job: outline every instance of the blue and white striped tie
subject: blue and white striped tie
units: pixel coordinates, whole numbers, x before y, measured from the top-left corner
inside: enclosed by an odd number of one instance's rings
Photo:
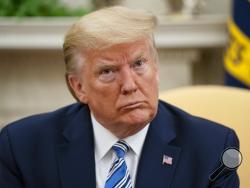
[[[125,162],[124,157],[126,153],[130,148],[126,142],[122,140],[119,140],[118,142],[113,145],[113,147],[112,147],[115,152],[117,156],[117,158],[114,162],[110,170],[105,184],[105,188],[132,188],[132,183],[127,166]]]

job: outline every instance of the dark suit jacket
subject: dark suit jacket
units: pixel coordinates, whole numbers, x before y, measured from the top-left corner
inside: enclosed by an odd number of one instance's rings
[[[93,133],[89,109],[87,105],[76,103],[53,112],[26,118],[13,123],[4,128],[1,132],[0,139],[0,188],[7,188],[96,188]],[[220,158],[224,149],[228,147],[238,147],[238,140],[233,130],[217,124],[213,122],[192,116],[164,102],[159,102],[158,111],[156,116],[151,123],[146,137],[138,167],[135,188],[199,188],[216,187],[235,188],[239,187],[238,177],[235,171],[225,170],[216,181],[212,182],[208,179],[211,172],[220,165]],[[162,164],[163,158],[163,154],[173,158],[172,165]]]

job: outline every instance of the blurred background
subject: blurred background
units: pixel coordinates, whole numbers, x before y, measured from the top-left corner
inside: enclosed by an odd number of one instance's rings
[[[9,122],[25,116],[37,113],[49,111],[74,102],[74,100],[67,89],[64,78],[64,64],[62,52],[62,46],[64,35],[69,27],[78,17],[101,7],[113,5],[120,5],[135,8],[148,10],[157,15],[159,23],[158,27],[155,33],[156,44],[159,52],[160,68],[160,91],[164,91],[183,86],[206,84],[224,85],[224,72],[223,57],[229,44],[228,20],[232,14],[232,0],[132,0],[0,0],[0,127]]]

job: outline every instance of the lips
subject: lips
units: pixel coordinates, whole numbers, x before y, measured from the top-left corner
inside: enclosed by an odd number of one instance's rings
[[[143,102],[139,101],[135,102],[133,102],[127,103],[128,104],[122,106],[121,109],[125,109],[123,110],[130,109],[137,108],[142,106],[143,104]]]

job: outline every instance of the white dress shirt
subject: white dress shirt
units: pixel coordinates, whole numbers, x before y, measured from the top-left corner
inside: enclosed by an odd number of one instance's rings
[[[96,184],[97,188],[104,188],[104,187],[109,170],[117,157],[115,153],[111,148],[119,139],[108,130],[101,125],[95,118],[91,112],[91,118],[93,126],[94,133],[95,155]],[[142,130],[135,134],[124,139],[132,149],[125,155],[125,159],[127,166],[129,170],[132,181],[132,185],[134,188],[138,163],[147,132],[149,127],[148,123]]]

